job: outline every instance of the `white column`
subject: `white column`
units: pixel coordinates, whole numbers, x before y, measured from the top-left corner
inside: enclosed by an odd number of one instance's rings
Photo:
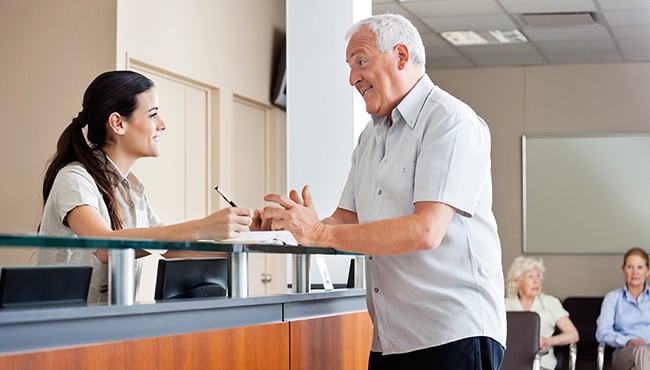
[[[289,189],[301,189],[304,184],[310,185],[316,204],[316,209],[321,217],[329,216],[336,208],[350,165],[350,158],[358,133],[368,120],[362,100],[355,98],[356,91],[349,85],[349,69],[345,61],[346,42],[344,36],[349,27],[357,21],[371,15],[371,0],[287,0],[287,185]],[[355,121],[355,111],[360,109],[362,117]]]
[[[335,210],[349,171],[351,155],[359,134],[369,119],[363,100],[349,83],[349,68],[345,61],[346,40],[345,33],[354,23],[371,15],[371,0],[287,0],[287,188],[299,190],[305,185],[309,185],[320,219],[328,216]],[[345,281],[349,258],[325,258],[334,282]],[[321,277],[316,272],[311,274],[313,282],[319,282]]]

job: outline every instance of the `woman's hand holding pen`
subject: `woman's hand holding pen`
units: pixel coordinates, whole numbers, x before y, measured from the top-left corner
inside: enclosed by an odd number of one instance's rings
[[[196,239],[205,239],[220,240],[238,237],[241,232],[249,231],[249,227],[252,222],[253,212],[250,208],[236,207],[227,207],[196,221],[197,222],[199,237]]]
[[[271,230],[271,220],[264,218],[262,213],[259,209],[255,209],[251,223],[248,228],[252,231]],[[236,203],[228,196],[225,193],[219,186],[215,186],[215,189],[224,200],[233,207],[237,207]]]

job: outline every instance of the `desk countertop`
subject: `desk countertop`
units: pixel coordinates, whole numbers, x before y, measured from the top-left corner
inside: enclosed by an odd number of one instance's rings
[[[21,351],[30,351],[61,347],[189,333],[274,323],[335,315],[366,310],[364,289],[343,289],[339,290],[243,298],[226,298],[194,299],[136,304],[132,306],[110,305],[21,309],[0,309],[0,354]]]

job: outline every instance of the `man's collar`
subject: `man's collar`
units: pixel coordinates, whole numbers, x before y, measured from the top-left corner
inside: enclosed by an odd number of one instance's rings
[[[380,127],[385,122],[390,122],[391,118],[394,122],[398,114],[402,116],[407,124],[412,128],[415,126],[421,110],[430,92],[435,86],[427,74],[424,74],[397,106],[391,113],[391,117],[374,115],[370,115],[375,127],[379,125]]]
[[[398,105],[396,108],[410,127],[414,127],[416,123],[424,103],[433,87],[435,86],[426,73],[424,74],[411,90]]]

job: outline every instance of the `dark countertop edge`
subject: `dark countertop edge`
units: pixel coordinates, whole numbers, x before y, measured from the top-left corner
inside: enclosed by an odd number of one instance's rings
[[[63,307],[25,308],[13,309],[0,309],[0,326],[7,324],[36,323],[40,321],[65,320],[72,319],[121,316],[128,315],[142,315],[158,313],[185,311],[210,310],[214,309],[303,302],[314,302],[320,300],[328,300],[334,298],[340,298],[365,296],[365,289],[339,289],[332,291],[313,291],[309,293],[299,293],[239,298],[188,299],[176,301],[137,303],[131,306],[111,305],[98,305]]]
[[[260,325],[285,323],[290,321],[331,316],[365,311],[365,289],[342,289],[341,290],[229,299],[223,298],[188,300],[124,306],[95,306],[55,308],[0,310],[0,356],[37,351],[57,349],[155,337],[203,332]]]

